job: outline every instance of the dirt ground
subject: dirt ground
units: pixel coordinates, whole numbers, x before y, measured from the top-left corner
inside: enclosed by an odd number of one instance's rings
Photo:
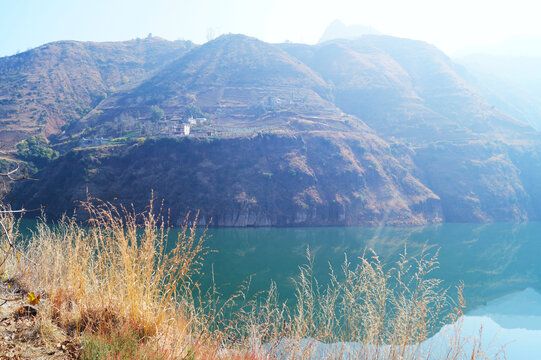
[[[39,303],[34,306],[30,304],[28,294],[15,283],[6,281],[0,281],[0,360],[39,359],[77,359],[79,354],[80,346],[67,337],[61,330],[43,316],[42,311],[44,303]]]

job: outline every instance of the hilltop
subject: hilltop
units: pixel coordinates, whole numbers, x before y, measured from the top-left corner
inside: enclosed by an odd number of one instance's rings
[[[337,19],[330,24],[328,26],[325,30],[319,41],[321,43],[331,40],[342,39],[355,39],[360,37],[364,35],[371,34],[382,35],[379,31],[369,26],[360,25],[359,24],[346,26],[344,23]]]
[[[169,64],[143,83],[131,89],[114,94],[97,106],[96,110],[83,119],[75,131],[90,127],[96,132],[119,136],[113,125],[125,120],[124,132],[136,131],[142,135],[148,134],[142,127],[160,127],[152,122],[152,111],[157,107],[163,110],[163,120],[183,119],[187,107],[196,108],[202,114],[209,114],[216,131],[223,133],[252,133],[256,130],[310,127],[327,129],[332,126],[344,129],[344,122],[347,118],[332,102],[331,90],[326,82],[307,66],[277,47],[242,35],[229,35],[220,37],[197,48]]]

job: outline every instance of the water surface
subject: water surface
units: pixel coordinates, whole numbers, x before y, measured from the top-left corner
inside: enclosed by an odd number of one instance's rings
[[[440,267],[434,275],[444,280],[445,286],[452,287],[464,282],[466,302],[469,311],[500,297],[529,288],[541,292],[541,222],[529,222],[520,224],[506,223],[482,224],[442,224],[419,227],[381,227],[377,228],[355,227],[293,228],[235,228],[209,229],[208,247],[216,251],[207,255],[205,261],[205,275],[201,280],[205,286],[209,284],[211,268],[213,270],[215,282],[226,296],[237,289],[240,284],[250,278],[252,290],[256,291],[268,289],[271,279],[275,281],[283,298],[293,297],[291,278],[297,274],[299,265],[306,262],[305,257],[307,246],[315,257],[314,267],[316,275],[325,280],[330,264],[337,269],[343,263],[345,254],[352,263],[368,248],[372,249],[387,263],[395,262],[406,247],[409,255],[417,256],[425,246],[431,252],[439,251]]]

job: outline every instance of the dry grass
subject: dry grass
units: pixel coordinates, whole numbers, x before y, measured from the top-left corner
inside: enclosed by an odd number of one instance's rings
[[[204,253],[204,233],[198,235],[194,226],[186,225],[169,247],[168,230],[163,221],[155,215],[152,206],[142,215],[98,201],[83,204],[90,215],[88,226],[81,226],[73,219],[65,218],[52,228],[42,220],[25,247],[19,251],[7,251],[7,259],[0,269],[4,276],[14,279],[26,289],[43,295],[44,299],[40,305],[40,331],[43,337],[53,342],[57,338],[55,325],[85,343],[82,358],[91,359],[142,358],[155,359],[305,359],[309,358],[418,359],[480,359],[485,357],[477,346],[474,353],[466,353],[459,332],[450,340],[451,348],[447,354],[420,354],[420,345],[442,325],[442,321],[455,321],[463,309],[460,292],[456,304],[432,273],[438,267],[437,254],[430,255],[426,252],[412,260],[405,252],[396,264],[387,268],[374,253],[368,251],[353,263],[346,257],[340,271],[330,268],[330,281],[323,286],[315,279],[312,269],[313,258],[307,249],[307,263],[299,268],[299,275],[295,278],[296,298],[292,304],[280,303],[275,284],[271,284],[269,291],[251,298],[247,297],[249,282],[233,296],[223,300],[215,287],[203,293],[191,279],[200,269],[200,260]],[[12,239],[18,238],[17,223],[11,216],[3,214],[0,220],[5,224]],[[328,353],[318,346],[322,343],[355,343],[354,348],[336,345]],[[0,248],[10,250],[4,235]]]
[[[74,219],[65,218],[52,228],[41,220],[26,247],[19,252],[22,256],[12,252],[1,270],[5,274],[17,280],[21,286],[34,292],[46,295],[47,312],[56,324],[75,336],[86,333],[108,333],[127,325],[142,339],[161,339],[169,329],[182,330],[187,329],[186,320],[179,305],[178,289],[189,286],[191,273],[197,269],[200,256],[203,252],[203,238],[196,236],[195,227],[185,226],[169,250],[167,228],[154,216],[152,207],[143,214],[135,214],[122,208],[118,209],[105,202],[84,203],[92,218],[87,227],[79,226]],[[2,219],[15,234],[15,224],[12,218],[6,216]]]

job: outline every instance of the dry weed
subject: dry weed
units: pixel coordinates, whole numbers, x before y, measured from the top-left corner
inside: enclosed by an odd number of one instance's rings
[[[312,358],[419,359],[421,344],[439,329],[448,314],[447,322],[456,320],[463,308],[461,293],[455,306],[447,291],[432,274],[438,266],[437,255],[423,251],[420,257],[412,259],[404,252],[397,263],[387,268],[370,249],[353,263],[346,256],[339,272],[330,267],[330,281],[323,285],[313,275],[313,256],[307,248],[307,262],[299,268],[299,274],[294,280],[296,292],[294,303],[279,302],[276,284],[272,283],[267,293],[248,298],[249,282],[243,284],[236,294],[224,300],[215,286],[203,292],[192,279],[200,269],[205,234],[197,233],[194,225],[185,225],[178,236],[169,244],[169,233],[164,221],[155,215],[153,207],[141,214],[103,202],[92,200],[83,204],[90,217],[88,225],[83,227],[74,219],[66,217],[53,226],[41,220],[25,247],[16,252],[4,236],[0,245],[7,257],[0,269],[3,275],[15,279],[25,288],[42,295],[39,331],[42,337],[54,343],[56,336],[52,324],[59,325],[74,336],[86,336],[95,354],[134,354],[135,358],[152,353],[156,358],[207,359],[305,359]],[[484,356],[477,343],[473,354],[466,354],[458,331],[446,355],[423,354],[421,358],[478,359]],[[0,219],[13,239],[18,238],[17,223],[11,215],[3,214]],[[136,345],[124,347],[116,343],[123,339]],[[322,348],[323,343],[335,345]]]

